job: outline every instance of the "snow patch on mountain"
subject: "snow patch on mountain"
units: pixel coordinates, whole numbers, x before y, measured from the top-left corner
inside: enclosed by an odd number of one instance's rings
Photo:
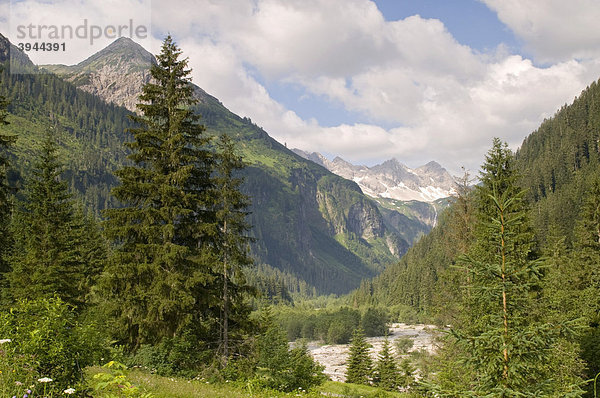
[[[441,165],[433,161],[414,169],[408,167],[394,158],[372,167],[361,165],[354,165],[337,156],[332,162],[317,152],[310,153],[297,149],[292,149],[295,153],[326,168],[335,174],[350,180],[355,181],[366,195],[373,197],[387,198],[404,201],[413,201],[430,202],[451,196],[455,193],[456,181]]]

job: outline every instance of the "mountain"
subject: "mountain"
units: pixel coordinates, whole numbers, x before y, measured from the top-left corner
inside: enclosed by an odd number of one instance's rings
[[[395,159],[388,160],[381,164],[372,167],[362,166],[356,166],[337,156],[332,162],[317,152],[310,153],[297,149],[292,150],[301,156],[325,167],[335,174],[356,182],[365,194],[375,198],[388,198],[403,201],[413,201],[430,202],[449,197],[454,193],[456,184],[452,176],[440,165],[434,161],[430,162],[423,166],[413,169],[409,168]]]
[[[406,240],[412,244],[426,234],[436,225],[439,212],[446,207],[450,201],[449,197],[455,192],[456,183],[451,175],[440,165],[434,161],[413,170],[401,163],[395,158],[372,167],[354,165],[337,156],[332,162],[319,153],[315,152],[310,153],[299,149],[291,149],[297,154],[326,168],[335,174],[356,182],[364,193],[377,202],[384,219],[389,226],[397,231]]]
[[[397,260],[408,249],[408,244],[397,231],[385,221],[376,203],[362,193],[357,184],[335,175],[324,168],[295,154],[273,139],[248,118],[241,118],[228,110],[215,98],[195,86],[195,94],[199,101],[196,107],[209,134],[227,133],[235,139],[240,153],[249,166],[243,171],[246,181],[242,189],[253,198],[250,219],[256,241],[251,252],[262,270],[273,270],[273,274],[283,274],[288,281],[295,281],[296,286],[288,286],[291,290],[324,293],[345,293],[358,286],[363,278],[372,277]],[[10,99],[10,127],[20,138],[13,151],[15,165],[21,175],[26,174],[42,132],[49,127],[58,130],[63,157],[67,162],[66,177],[72,179],[72,186],[82,194],[88,205],[97,210],[113,205],[108,190],[117,183],[111,172],[126,162],[123,143],[131,139],[123,130],[129,126],[127,106],[131,109],[147,77],[152,56],[140,46],[128,39],[121,39],[76,66],[43,66],[53,74],[12,75],[6,71],[2,75],[0,93]],[[0,34],[0,51],[7,53],[10,43]]]
[[[61,65],[44,65],[40,67],[56,74],[83,90],[99,96],[108,102],[123,106],[131,111],[135,111],[138,96],[141,92],[141,84],[150,81],[149,66],[156,62],[154,56],[128,38],[120,38],[104,49],[76,65],[71,66]]]

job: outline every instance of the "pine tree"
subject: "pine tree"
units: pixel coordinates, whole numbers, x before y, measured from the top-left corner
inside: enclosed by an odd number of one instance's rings
[[[27,182],[25,188],[26,201],[23,210],[16,215],[17,249],[12,259],[13,269],[9,276],[11,293],[14,298],[50,298],[56,295],[71,306],[81,306],[83,302],[83,295],[81,290],[85,263],[81,257],[79,243],[76,238],[80,225],[74,217],[73,200],[66,183],[60,179],[63,169],[58,159],[58,148],[52,133],[48,133],[44,142],[38,162],[35,166],[31,177]]]
[[[379,355],[378,361],[375,370],[375,381],[377,385],[385,390],[390,391],[398,390],[398,371],[388,338],[386,337]]]
[[[354,330],[349,349],[349,353],[348,364],[346,372],[346,383],[364,384],[366,385],[370,384],[373,374],[373,370],[372,361],[369,355],[369,349],[371,346],[367,342],[363,331],[359,328]]]
[[[231,314],[231,302],[240,300],[240,294],[244,285],[244,277],[242,273],[242,267],[253,264],[248,252],[248,245],[251,239],[246,235],[251,226],[246,222],[247,210],[250,204],[248,196],[239,191],[244,179],[234,176],[245,166],[240,156],[236,155],[233,141],[228,135],[224,134],[219,137],[217,144],[216,174],[213,179],[215,187],[215,200],[216,220],[218,228],[217,251],[221,265],[222,289],[222,343],[223,357],[226,364],[229,354],[229,322]]]
[[[471,381],[471,390],[456,395],[463,396],[486,394],[503,397],[538,396],[556,391],[560,387],[553,383],[553,370],[550,365],[553,347],[557,341],[561,332],[568,332],[567,324],[557,325],[547,323],[540,315],[535,300],[535,292],[539,289],[543,263],[535,258],[533,233],[528,224],[526,204],[523,199],[524,193],[517,185],[517,175],[512,165],[512,155],[506,145],[495,139],[482,170],[481,179],[482,184],[478,189],[478,222],[474,232],[476,240],[468,255],[463,257],[462,263],[472,271],[473,279],[468,287],[470,294],[466,302],[465,314],[467,318],[460,330],[453,330],[464,355],[462,359],[475,374],[475,379]],[[577,387],[565,386],[572,393],[577,397]]]
[[[587,377],[594,378],[600,371],[600,305],[600,177],[596,176],[593,180],[585,198],[575,230],[574,249],[570,259],[570,284],[558,286],[557,293],[568,295],[571,312],[583,317],[586,324],[586,330],[581,339],[582,357],[585,361],[587,366]]]
[[[187,59],[180,59],[181,51],[169,35],[164,41],[156,63],[151,69],[152,81],[144,85],[138,108],[142,115],[132,117],[139,127],[130,130],[135,140],[127,145],[131,151],[129,158],[133,164],[115,172],[121,184],[111,193],[124,207],[106,210],[106,236],[116,244],[116,249],[102,281],[103,291],[110,295],[109,305],[115,316],[120,340],[131,350],[145,343],[153,343],[175,336],[190,324],[200,325],[193,318],[203,316],[208,308],[218,304],[217,293],[207,287],[215,278],[210,269],[214,260],[214,234],[215,216],[211,206],[211,185],[212,157],[206,146],[208,142],[198,116],[189,108],[196,102],[190,82]]]
[[[12,209],[11,196],[11,190],[8,184],[7,177],[7,173],[9,166],[7,148],[15,141],[15,137],[7,134],[3,132],[4,126],[8,124],[7,117],[7,113],[8,101],[2,96],[0,96],[0,292],[4,292],[7,286],[5,275],[10,269],[7,258],[11,244],[11,237],[9,227]],[[0,67],[0,75],[2,70]]]

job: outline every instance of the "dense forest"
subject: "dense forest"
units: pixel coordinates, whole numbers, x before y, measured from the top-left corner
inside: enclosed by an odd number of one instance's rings
[[[518,305],[519,312],[531,305],[527,312],[516,315],[522,329],[536,325],[549,325],[564,332],[556,341],[534,349],[540,354],[545,349],[558,349],[563,363],[553,371],[571,382],[592,379],[600,372],[598,349],[600,345],[600,275],[598,267],[600,250],[599,169],[600,111],[598,100],[600,89],[598,83],[592,83],[571,105],[563,107],[525,139],[520,149],[513,155],[496,140],[478,177],[479,184],[471,188],[472,176],[465,175],[454,204],[443,214],[438,225],[424,237],[395,265],[373,280],[365,281],[352,295],[352,301],[358,304],[387,305],[404,305],[414,307],[423,319],[430,319],[441,325],[450,325],[457,340],[445,345],[457,351],[444,354],[456,357],[465,356],[462,361],[477,365],[476,352],[465,354],[465,346],[458,343],[478,344],[476,337],[465,335],[484,313],[491,316],[490,304],[473,306],[477,295],[489,294],[485,301],[502,304],[502,296],[493,295],[493,277],[501,273],[498,268],[481,269],[499,259],[486,259],[485,254],[500,250],[497,245],[482,249],[496,239],[491,224],[510,229],[498,219],[504,199],[521,203],[519,211],[505,219],[515,223],[513,250],[523,252],[514,256],[536,264],[523,264],[522,269],[527,271],[527,278],[514,271],[515,277],[524,287],[516,292],[534,303]],[[484,347],[489,353],[478,366],[493,366],[488,355],[503,353],[498,347]],[[459,383],[460,377],[450,372],[456,378],[451,384],[458,390],[468,385]],[[528,339],[521,335],[514,347],[525,345]],[[471,378],[484,380],[474,367]],[[536,383],[547,380],[549,376],[539,373]],[[524,364],[516,373],[531,372]],[[536,329],[536,338],[544,339],[541,329]],[[491,390],[491,384],[482,383],[479,388]],[[555,396],[569,396],[577,393],[573,390]],[[510,184],[494,180],[502,177],[510,180]],[[515,321],[507,320],[508,325],[520,325]],[[495,219],[488,209],[495,207]],[[560,390],[555,385],[547,391]],[[520,385],[519,391],[525,391],[525,385]]]

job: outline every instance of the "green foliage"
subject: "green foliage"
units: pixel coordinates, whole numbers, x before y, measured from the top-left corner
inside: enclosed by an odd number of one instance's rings
[[[94,392],[94,397],[105,398],[117,398],[121,397],[144,398],[151,398],[155,395],[151,393],[141,391],[139,387],[134,385],[129,381],[125,372],[127,367],[119,362],[111,361],[104,365],[102,371],[93,375],[91,386]]]
[[[233,302],[243,305],[243,293],[248,290],[244,278],[243,269],[248,267],[254,262],[249,255],[249,245],[251,238],[247,235],[251,227],[246,220],[250,203],[248,196],[244,195],[240,190],[243,179],[236,176],[245,166],[240,156],[235,153],[234,143],[230,137],[224,134],[218,138],[215,172],[213,177],[214,191],[212,207],[215,212],[216,229],[217,235],[214,246],[217,256],[217,266],[215,271],[222,279],[222,309],[221,313],[222,337],[221,341],[223,357],[226,362],[229,356],[229,324]]]
[[[386,323],[390,317],[384,309],[371,307],[366,307],[362,315],[360,310],[343,306],[336,308],[318,310],[280,307],[275,317],[287,333],[288,340],[292,341],[301,338],[312,340],[321,340],[331,344],[346,344],[351,340],[353,330],[363,325],[363,329],[369,329],[369,337],[385,335],[388,331]]]
[[[78,322],[75,312],[59,298],[31,300],[19,301],[9,309],[0,313],[0,336],[11,341],[1,346],[0,367],[3,375],[10,375],[10,380],[2,379],[3,388],[6,388],[6,383],[19,381],[24,386],[35,384],[38,379],[46,377],[54,381],[44,388],[52,391],[60,392],[81,382],[83,374],[82,369],[94,363],[106,354],[105,348],[107,341],[98,330],[98,326],[92,323],[86,324]]]
[[[512,165],[512,156],[506,145],[496,139],[486,158],[486,162],[482,168],[481,185],[477,187],[478,201],[478,222],[475,229],[476,240],[469,253],[461,259],[461,263],[472,275],[465,304],[465,320],[452,331],[458,343],[459,357],[453,363],[465,363],[475,374],[467,391],[462,391],[459,395],[491,393],[501,396],[537,396],[554,392],[564,388],[576,396],[577,385],[557,385],[553,376],[556,363],[552,361],[552,349],[558,342],[559,337],[573,332],[571,323],[551,324],[538,314],[533,294],[539,287],[542,274],[541,263],[533,257],[533,233],[529,226],[522,192],[516,184],[517,176]],[[452,390],[441,388],[440,394],[457,394]]]
[[[412,348],[414,344],[414,340],[408,337],[401,337],[394,340],[394,345],[398,354],[402,355],[408,353],[411,348],[412,350]]]
[[[131,117],[141,126],[131,130],[135,140],[127,145],[132,151],[128,158],[135,164],[121,168],[116,173],[122,184],[113,190],[113,194],[124,206],[106,210],[105,234],[116,244],[116,249],[102,280],[102,288],[108,299],[107,305],[114,315],[116,337],[130,349],[135,350],[143,344],[154,344],[183,332],[185,326],[195,322],[214,302],[215,291],[206,287],[215,278],[210,268],[215,260],[211,237],[215,234],[214,214],[208,194],[212,187],[210,179],[212,164],[203,127],[197,123],[199,118],[190,108],[195,102],[188,76],[187,59],[179,60],[181,53],[170,37],[166,37],[157,63],[150,71],[154,82],[144,85],[138,106],[143,115]]]
[[[257,381],[261,386],[281,391],[295,391],[299,389],[308,390],[312,387],[320,384],[326,379],[322,372],[323,368],[314,361],[307,351],[306,346],[301,345],[289,350],[287,340],[282,330],[278,326],[272,325],[258,338],[256,347],[257,353]]]
[[[143,345],[137,350],[133,356],[125,362],[130,366],[134,366],[146,369],[154,373],[165,376],[179,376],[192,377],[197,375],[198,371],[213,360],[214,356],[214,352],[209,349],[202,338],[188,329],[186,331],[177,336],[162,339],[159,343],[152,345],[147,344]]]
[[[368,307],[362,316],[361,321],[361,327],[367,337],[371,337],[380,336],[384,335],[388,333],[387,323],[389,320],[386,312],[381,309],[372,307]]]
[[[374,370],[374,380],[375,384],[388,391],[393,391],[397,390],[399,383],[399,372],[392,352],[390,343],[387,336],[383,344],[382,349],[379,354],[378,360]]]
[[[23,205],[24,209],[17,213],[13,228],[16,242],[11,260],[13,271],[9,274],[11,295],[15,298],[35,299],[52,297],[56,295],[70,305],[82,309],[90,290],[90,285],[101,270],[101,263],[104,255],[99,236],[97,228],[79,212],[76,217],[73,200],[65,181],[61,180],[62,166],[58,160],[56,143],[52,135],[48,134],[44,142],[39,159],[33,170],[33,174],[26,184],[26,200]]]
[[[7,175],[10,165],[7,152],[8,147],[14,143],[16,137],[6,134],[4,130],[8,123],[7,118],[7,110],[8,103],[4,97],[0,95],[0,291],[4,292],[7,286],[5,275],[10,269],[8,262],[8,255],[11,244],[11,237],[9,228],[12,205],[10,198],[12,193],[7,179]],[[0,65],[0,73],[2,73],[2,68]]]
[[[20,175],[27,175],[33,162],[32,156],[48,130],[53,128],[60,147],[59,152],[66,166],[64,177],[71,189],[82,197],[87,206],[95,210],[101,209],[114,205],[109,194],[110,189],[116,182],[112,172],[117,166],[125,162],[126,152],[123,147],[124,130],[132,125],[127,116],[130,112],[124,108],[105,102],[96,96],[77,89],[71,84],[52,74],[40,73],[10,73],[8,60],[0,59],[5,67],[0,74],[0,95],[4,96],[9,102],[7,119],[11,124],[1,127],[3,135],[20,138],[5,153],[11,160],[13,183],[18,182]],[[19,50],[11,50],[14,67],[33,68],[33,64]],[[0,40],[0,48],[4,51],[9,44],[3,36]]]
[[[364,333],[361,329],[355,329],[353,333],[349,349],[349,356],[347,361],[346,382],[358,384],[371,384],[373,376],[373,368],[372,361],[369,355],[370,344],[368,344],[365,338]]]

